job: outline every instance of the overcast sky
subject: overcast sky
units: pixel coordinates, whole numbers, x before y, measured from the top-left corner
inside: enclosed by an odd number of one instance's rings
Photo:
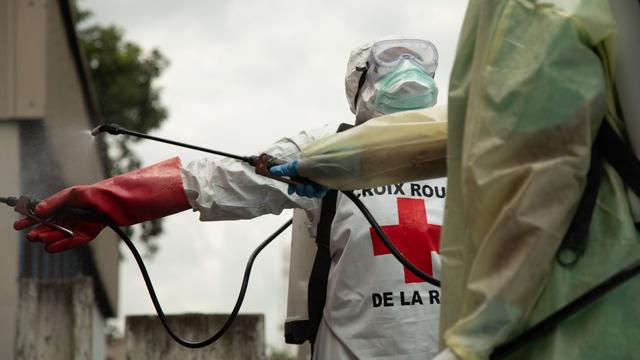
[[[449,77],[467,0],[349,1],[251,0],[242,1],[84,0],[80,5],[93,11],[97,23],[118,25],[124,29],[126,38],[149,50],[156,47],[172,62],[158,83],[162,88],[162,101],[169,109],[169,119],[153,134],[243,155],[253,155],[281,137],[326,124],[353,121],[344,92],[344,77],[349,52],[357,45],[386,36],[395,35],[428,39],[437,46],[440,58],[436,79],[440,92],[438,103],[445,104]],[[228,313],[234,304],[246,260],[256,246],[292,214],[287,210],[282,215],[237,222],[198,222],[197,214],[186,212],[166,218],[159,254],[147,265],[166,313],[203,312]],[[290,231],[266,248],[256,262],[242,312],[265,314],[267,345],[279,348],[284,344],[281,326],[285,317],[287,251],[290,245]],[[119,325],[126,315],[154,312],[140,276],[127,251],[123,249],[124,258],[120,272]],[[155,143],[147,142],[135,147],[147,165],[179,154],[184,163],[199,158],[202,154]]]

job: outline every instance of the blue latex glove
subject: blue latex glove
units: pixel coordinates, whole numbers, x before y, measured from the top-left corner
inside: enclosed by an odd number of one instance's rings
[[[296,185],[289,185],[288,190],[289,195],[295,193],[300,196],[312,198],[322,198],[330,190],[327,188],[318,184],[300,183]],[[287,163],[271,167],[270,171],[273,175],[280,176],[293,177],[298,176],[298,171],[297,169],[298,161],[294,160]]]

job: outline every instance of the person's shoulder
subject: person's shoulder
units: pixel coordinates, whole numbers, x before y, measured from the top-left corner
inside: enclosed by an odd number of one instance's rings
[[[316,128],[307,131],[310,137],[317,139],[330,135],[337,133],[342,123],[336,123],[328,123]]]
[[[421,112],[425,115],[430,117],[437,121],[447,121],[448,110],[448,106],[446,104],[442,105],[438,105],[430,108],[418,110]]]
[[[439,105],[434,107],[412,110],[385,115],[379,118],[387,117],[386,118],[412,119],[416,120],[432,122],[446,122],[448,113],[448,105]]]
[[[339,124],[325,124],[325,125],[318,127],[300,131],[294,135],[281,138],[272,147],[278,148],[287,147],[293,147],[298,150],[296,152],[309,143],[336,133],[338,128]]]

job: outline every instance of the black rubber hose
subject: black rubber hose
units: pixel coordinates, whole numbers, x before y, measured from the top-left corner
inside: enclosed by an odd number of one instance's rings
[[[92,130],[90,135],[95,136],[103,132],[106,132],[112,135],[116,135],[123,134],[136,137],[160,142],[181,147],[213,154],[221,156],[235,159],[253,164],[253,160],[249,157],[242,156],[202,147],[190,144],[150,135],[130,130],[122,127],[116,124],[102,124]]]
[[[414,274],[429,283],[437,287],[440,287],[440,281],[432,277],[418,268],[412,263],[405,258],[387,237],[382,229],[373,216],[352,191],[342,191],[342,193],[350,199],[362,213],[373,228],[384,244],[388,248],[395,258]]]
[[[223,326],[213,335],[205,340],[194,342],[182,339],[170,327],[158,299],[153,285],[143,261],[142,257],[129,237],[112,220],[105,216],[81,209],[66,208],[60,211],[65,215],[77,217],[87,217],[96,219],[102,222],[116,233],[130,250],[139,268],[156,312],[162,324],[171,337],[180,345],[190,348],[200,348],[210,345],[224,335],[236,318],[242,305],[249,281],[251,269],[258,254],[281,233],[292,224],[292,218],[286,222],[255,249],[247,262],[240,291],[233,309]],[[356,206],[362,213],[394,257],[418,277],[435,286],[440,287],[440,281],[430,276],[419,269],[402,255],[386,236],[378,223],[362,202],[350,191],[342,191]]]
[[[17,199],[18,198],[10,196],[12,197],[0,197],[0,203],[3,203],[11,207],[12,207],[16,206],[17,202]]]
[[[247,288],[252,267],[257,255],[270,243],[279,235],[293,223],[291,218],[272,234],[255,249],[246,264],[241,287],[234,308],[221,328],[213,335],[205,340],[196,342],[188,341],[181,338],[172,330],[168,324],[161,306],[157,298],[155,290],[141,256],[130,238],[115,224],[109,218],[85,210],[66,208],[60,211],[64,214],[73,216],[94,218],[104,223],[116,233],[124,242],[131,252],[139,268],[157,314],[162,324],[171,337],[178,343],[183,346],[190,348],[201,348],[210,345],[224,335],[225,332],[229,329],[236,318],[242,305]]]
[[[263,249],[293,223],[291,218],[258,246],[251,255],[246,265],[241,287],[234,308],[224,324],[215,334],[203,341],[193,342],[182,339],[171,329],[167,322],[142,258],[131,240],[112,220],[105,216],[81,209],[71,208],[63,208],[60,213],[68,216],[92,218],[102,222],[119,236],[129,249],[133,256],[139,268],[157,314],[162,324],[171,337],[180,345],[190,348],[199,348],[207,346],[219,339],[230,327],[237,316],[245,296],[252,267],[256,257]],[[343,191],[343,194],[349,198],[363,214],[383,243],[398,261],[418,277],[435,286],[440,287],[440,281],[432,277],[419,269],[412,263],[405,258],[387,237],[378,223],[362,202],[350,191]],[[1,202],[10,203],[12,198],[0,198]]]

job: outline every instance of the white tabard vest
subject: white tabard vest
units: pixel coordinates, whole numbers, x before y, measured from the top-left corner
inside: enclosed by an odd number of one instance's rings
[[[414,359],[429,359],[436,353],[437,345],[439,305],[439,289],[420,281],[405,269],[370,231],[370,226],[348,198],[338,195],[335,215],[329,239],[331,261],[324,312],[316,339],[314,358],[335,360],[359,358]],[[255,173],[255,169],[234,159],[207,158],[192,162],[182,168],[183,184],[186,194],[193,209],[199,211],[201,220],[247,219],[270,213],[277,214],[286,208],[297,208],[295,218],[314,218],[307,224],[294,220],[287,321],[304,321],[307,317],[307,283],[315,255],[314,232],[321,210],[320,200],[287,195],[287,187],[283,184]],[[414,264],[439,278],[440,258],[436,255],[443,214],[446,180],[438,179],[354,191],[369,209],[398,249]],[[292,137],[283,138],[271,146],[266,152],[276,158],[287,161],[296,158],[301,148],[312,141],[336,132],[336,126],[326,126],[319,129],[304,131]]]
[[[332,262],[328,280],[326,303],[314,350],[314,359],[429,359],[437,353],[440,292],[438,288],[422,281],[399,263],[371,230],[367,221],[351,201],[342,194],[338,194],[336,212],[331,231],[330,248]],[[439,242],[446,191],[446,179],[442,178],[353,191],[369,209],[390,239],[406,258],[424,271],[439,279],[440,273]]]

